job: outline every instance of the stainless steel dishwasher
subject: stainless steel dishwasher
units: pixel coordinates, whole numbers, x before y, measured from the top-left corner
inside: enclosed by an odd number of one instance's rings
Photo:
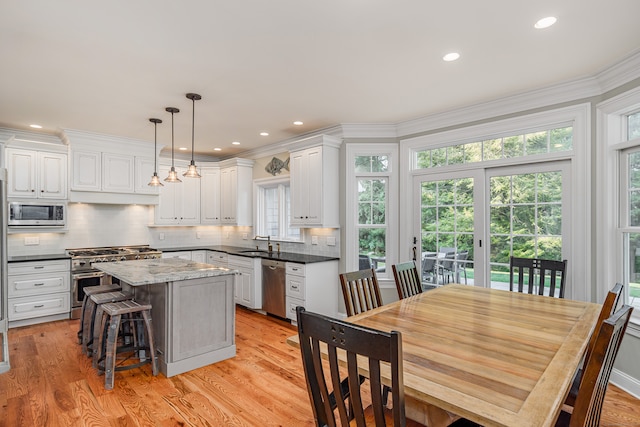
[[[262,274],[263,300],[262,309],[268,313],[284,318],[286,317],[286,266],[285,262],[276,260],[262,259]]]

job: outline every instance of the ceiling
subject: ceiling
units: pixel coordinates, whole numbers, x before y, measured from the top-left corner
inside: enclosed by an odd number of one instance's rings
[[[181,111],[174,116],[176,149],[191,145],[192,102],[184,96],[188,91],[200,94],[203,98],[195,103],[195,153],[226,157],[342,123],[397,123],[594,74],[640,49],[639,0],[545,0],[529,1],[327,0],[314,2],[302,0],[185,0],[116,0],[97,2],[78,0],[0,0],[0,126],[26,130],[33,122],[43,126],[41,132],[59,133],[66,128],[153,141],[152,116],[164,120],[158,127],[158,143],[171,144],[171,116],[164,107],[177,107]],[[533,28],[536,20],[551,15],[558,17],[557,24],[541,31]],[[443,62],[443,54],[457,50],[462,58],[453,62]]]

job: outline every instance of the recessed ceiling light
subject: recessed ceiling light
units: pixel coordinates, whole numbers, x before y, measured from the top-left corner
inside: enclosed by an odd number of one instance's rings
[[[537,29],[542,29],[547,28],[555,24],[558,18],[551,16],[540,19],[536,22],[534,26]]]
[[[42,126],[40,125],[34,124],[30,124],[32,125],[28,125],[32,128],[38,129],[42,129]]]
[[[179,147],[179,150],[181,151],[185,151],[188,149],[185,147]]]
[[[298,126],[305,124],[301,121],[294,121],[293,124],[297,126]]]
[[[269,136],[269,133],[267,132],[260,132],[260,135],[263,136]]]
[[[236,141],[232,142],[232,145],[240,145],[240,142]]]
[[[216,148],[218,147],[214,148],[214,151],[222,151],[222,149],[220,148]]]
[[[452,52],[443,56],[443,60],[449,62],[454,61],[460,58],[460,54],[456,52]]]

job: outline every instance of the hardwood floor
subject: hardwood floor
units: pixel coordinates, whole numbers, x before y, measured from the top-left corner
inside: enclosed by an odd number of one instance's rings
[[[298,350],[287,345],[284,340],[295,333],[295,328],[285,322],[238,307],[236,322],[237,357],[167,379],[162,375],[153,377],[149,366],[116,373],[115,390],[105,391],[103,376],[98,376],[76,342],[77,320],[61,321],[13,329],[9,333],[11,371],[0,375],[0,427],[35,426],[306,426],[314,426]],[[640,426],[640,401],[610,385],[603,411],[601,426]]]

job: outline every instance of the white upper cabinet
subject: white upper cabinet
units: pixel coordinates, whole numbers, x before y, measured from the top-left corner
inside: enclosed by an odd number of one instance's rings
[[[290,159],[291,215],[291,224],[301,227],[316,227],[335,228],[339,227],[339,212],[338,208],[339,186],[338,168],[339,164],[339,151],[340,141],[325,135],[321,135],[308,138],[295,145],[301,149],[290,152]]]
[[[127,155],[108,153],[102,153],[102,173],[102,190],[107,192],[126,193],[133,193],[135,188],[134,181],[134,157]]]
[[[135,193],[158,194],[158,188],[148,185],[154,172],[155,163],[153,157],[143,157],[135,156],[134,174],[135,173],[134,179]]]
[[[8,183],[7,196],[10,197],[35,199],[39,198],[46,199],[67,199],[67,155],[62,153],[12,148],[7,148],[5,152],[8,174]]]
[[[209,224],[213,225],[220,224],[221,211],[220,210],[220,202],[221,184],[220,169],[217,167],[200,167],[201,181],[201,224]]]
[[[251,226],[253,221],[252,200],[253,161],[249,160],[236,158],[220,162],[220,166],[221,198],[220,196],[221,224],[226,225]]]
[[[147,185],[153,173],[155,156],[153,144],[147,142],[69,130],[65,130],[65,135],[69,142],[71,153],[71,191],[69,197],[71,201],[94,203],[143,204],[158,204],[158,189]],[[158,150],[163,149],[159,145]]]
[[[164,186],[160,188],[160,193],[159,202],[155,209],[155,223],[159,225],[196,225],[200,224],[200,207],[201,179],[184,177],[181,175],[186,171],[186,167],[175,167],[181,182],[172,183],[168,182],[163,182]],[[161,179],[167,176],[171,166],[170,164],[160,164],[158,173]]]

